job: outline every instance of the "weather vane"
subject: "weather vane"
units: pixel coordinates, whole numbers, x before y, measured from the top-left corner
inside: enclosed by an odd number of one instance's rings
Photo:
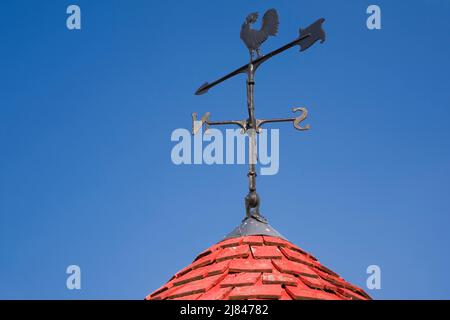
[[[258,19],[258,13],[252,13],[247,16],[241,28],[240,37],[247,47],[250,54],[250,62],[217,80],[211,83],[206,82],[194,93],[197,95],[205,94],[209,89],[234,76],[241,73],[247,73],[247,79],[246,83],[247,91],[247,100],[248,118],[244,120],[209,121],[210,113],[208,112],[199,119],[197,119],[197,113],[192,113],[192,134],[196,135],[204,124],[206,129],[213,125],[225,125],[232,124],[237,125],[242,128],[243,132],[248,132],[250,153],[252,157],[256,157],[256,134],[260,133],[261,128],[264,123],[284,122],[293,122],[294,128],[298,130],[309,130],[309,125],[301,126],[301,122],[307,118],[307,108],[292,108],[293,112],[301,111],[297,117],[285,118],[263,119],[256,119],[254,109],[254,98],[255,72],[261,64],[276,55],[296,45],[300,45],[300,51],[304,51],[314,44],[317,40],[325,41],[325,33],[321,26],[325,19],[321,18],[316,21],[305,29],[300,29],[298,38],[273,51],[261,56],[260,47],[270,36],[275,36],[278,32],[279,21],[276,9],[270,9],[265,12],[262,20],[262,24],[259,30],[250,28]],[[256,179],[255,162],[250,159],[248,175],[249,183],[249,192],[245,198],[246,218],[252,217],[261,222],[268,222],[261,214],[259,210],[260,204],[260,199],[256,191]]]

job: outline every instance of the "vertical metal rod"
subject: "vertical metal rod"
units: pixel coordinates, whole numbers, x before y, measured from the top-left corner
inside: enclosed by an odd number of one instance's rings
[[[256,136],[257,132],[256,124],[257,125],[254,113],[254,83],[255,67],[251,58],[248,70],[247,87],[247,105],[248,109],[247,132],[249,135],[249,169],[248,173],[249,185],[249,192],[245,198],[246,212],[246,216],[255,218],[262,222],[268,222],[265,218],[261,216],[259,211],[260,201],[259,197],[256,191],[256,170],[255,170],[257,158]]]
[[[254,113],[254,78],[255,70],[253,64],[251,60],[248,70],[247,89],[247,101],[249,120],[248,118],[249,134],[249,154],[250,152],[249,161],[249,170],[248,174],[249,180],[249,191],[252,192],[256,190],[256,172],[255,168],[256,156],[256,121]]]

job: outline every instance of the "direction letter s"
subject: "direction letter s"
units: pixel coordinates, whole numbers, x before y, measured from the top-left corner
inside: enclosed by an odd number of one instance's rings
[[[300,107],[302,108],[293,108],[292,110],[293,112],[300,111],[302,112],[298,117],[297,116],[293,122],[294,127],[298,130],[306,130],[310,129],[310,128],[309,124],[305,125],[304,127],[300,126],[300,123],[304,120],[306,119],[308,112],[306,108]]]

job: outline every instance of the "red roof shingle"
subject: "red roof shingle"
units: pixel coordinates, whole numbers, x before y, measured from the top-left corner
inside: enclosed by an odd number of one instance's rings
[[[329,269],[323,266],[312,256],[284,239],[268,236],[244,236],[223,241],[202,252],[191,265],[181,270],[167,283],[146,297],[147,300],[172,299],[197,300],[271,299],[291,300],[304,299],[338,300],[355,299],[372,299],[362,289],[347,282]]]

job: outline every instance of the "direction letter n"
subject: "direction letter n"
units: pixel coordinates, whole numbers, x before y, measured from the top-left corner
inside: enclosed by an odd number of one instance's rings
[[[210,116],[210,112],[206,112],[201,118],[200,120],[197,120],[197,113],[196,112],[192,113],[192,135],[196,135],[200,130],[205,122],[206,126],[205,127],[205,133],[208,129],[208,121]]]

